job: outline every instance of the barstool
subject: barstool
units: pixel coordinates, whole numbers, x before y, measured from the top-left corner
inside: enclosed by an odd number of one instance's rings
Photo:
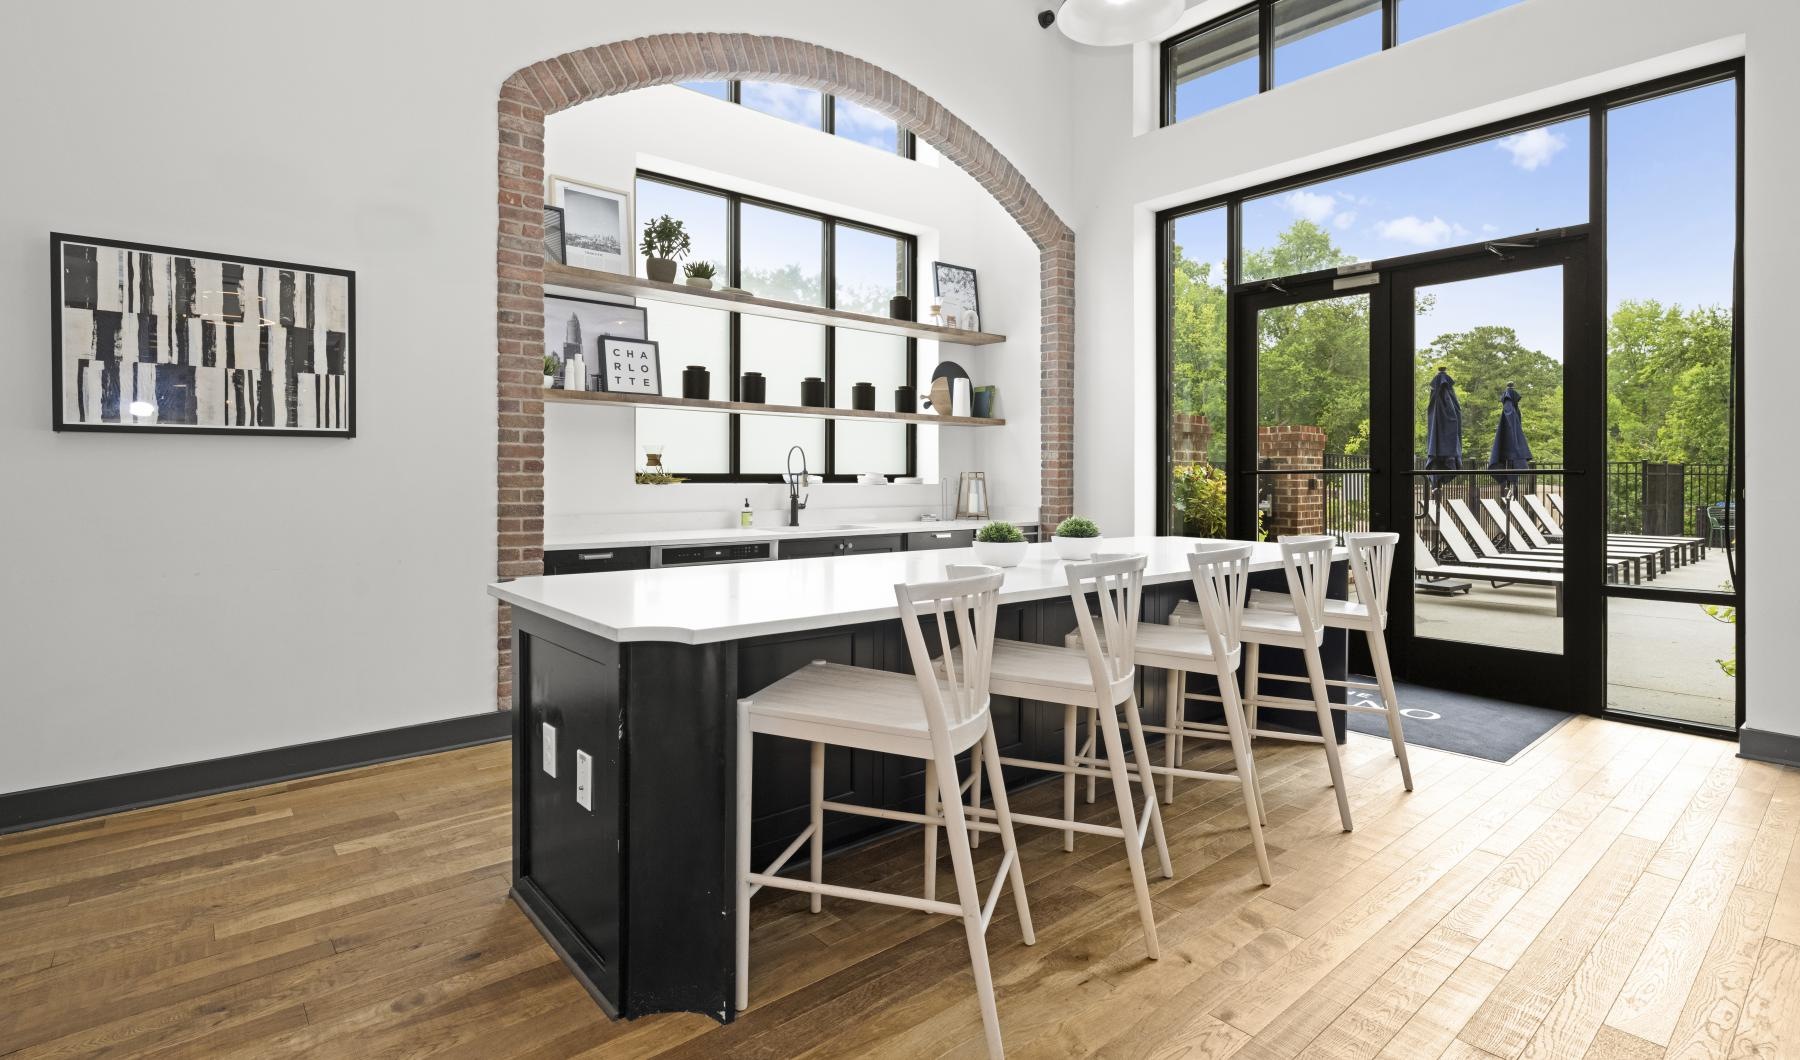
[[[1319,744],[1323,747],[1344,831],[1354,830],[1336,739],[1321,655],[1324,630],[1325,596],[1335,542],[1330,536],[1287,536],[1279,541],[1289,597],[1296,605],[1288,611],[1245,609],[1240,629],[1245,649],[1245,686],[1242,698],[1250,736]],[[1260,649],[1264,646],[1297,649],[1302,654],[1312,695],[1311,701],[1260,694]],[[1262,729],[1258,724],[1258,708],[1264,704],[1315,710],[1321,735]],[[1184,710],[1179,713],[1179,731],[1169,737],[1177,742],[1173,750],[1175,760],[1180,761],[1186,736],[1216,740],[1230,735],[1219,726],[1188,721]],[[1171,618],[1171,625],[1193,625],[1205,621],[1195,608],[1178,606]],[[1184,693],[1183,700],[1220,701],[1222,697],[1199,693]],[[1252,754],[1252,777],[1260,809],[1262,797]]]
[[[811,911],[820,912],[822,894],[957,916],[964,922],[989,1055],[1001,1058],[1003,1049],[984,937],[1005,879],[1010,881],[1025,944],[1035,942],[990,715],[990,694],[997,596],[1004,575],[994,568],[949,566],[946,581],[894,587],[914,673],[909,675],[816,661],[738,703],[737,752],[736,1004],[748,1008],[749,902],[762,886],[811,893]],[[956,903],[822,883],[823,813],[828,810],[911,822],[946,829],[959,899]],[[962,791],[955,762],[956,754],[986,746],[996,823],[968,822],[963,814],[916,814],[823,800],[824,749],[827,744],[924,759],[937,786],[936,797],[959,809]],[[811,823],[763,873],[750,871],[753,735],[759,733],[811,742]],[[975,882],[968,828],[998,831],[1005,854],[984,902]],[[792,855],[811,840],[810,881],[777,876]],[[920,620],[921,613],[934,617],[936,642],[945,649],[942,665],[934,664]]]
[[[1075,831],[1122,838],[1150,958],[1159,958],[1160,950],[1142,852],[1147,832],[1154,836],[1163,877],[1173,877],[1136,699],[1134,658],[1146,555],[1096,556],[1089,562],[1065,564],[1065,573],[1077,623],[1078,647],[996,640],[991,688],[994,694],[1065,705],[1065,762],[1061,764],[1002,757],[1001,764],[1064,774],[1065,819],[1013,814],[1012,821],[1064,831],[1067,849]],[[1111,776],[1120,823],[1117,827],[1073,820],[1073,776]],[[1077,710],[1091,709],[1105,752],[1106,769],[1073,761]],[[1135,808],[1116,710],[1123,705],[1132,752],[1147,800],[1141,814]],[[970,787],[968,812],[986,818],[996,812],[982,807],[979,781]]]

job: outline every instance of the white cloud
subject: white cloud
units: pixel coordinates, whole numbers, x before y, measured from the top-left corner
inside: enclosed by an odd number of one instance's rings
[[[1528,171],[1533,171],[1549,164],[1553,157],[1567,146],[1566,137],[1542,128],[1538,128],[1500,140],[1496,146],[1510,153],[1513,165]]]
[[[1348,229],[1355,221],[1358,214],[1354,211],[1344,211],[1337,214],[1333,219],[1333,223],[1335,227],[1341,230]]]
[[[1386,239],[1426,248],[1448,245],[1454,237],[1466,235],[1468,231],[1460,225],[1449,222],[1435,215],[1427,221],[1412,214],[1398,218],[1379,222],[1376,227],[1379,235]]]
[[[1498,230],[1497,226],[1491,223],[1484,223],[1480,226],[1482,233],[1491,235],[1497,234]]]
[[[1319,194],[1301,190],[1290,193],[1283,198],[1283,204],[1295,215],[1315,223],[1322,223],[1335,212],[1336,200],[1334,196],[1329,194]]]

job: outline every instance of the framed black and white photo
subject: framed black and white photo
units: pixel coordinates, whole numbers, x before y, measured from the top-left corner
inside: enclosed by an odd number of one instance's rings
[[[546,295],[544,299],[545,352],[563,362],[579,353],[587,364],[586,379],[595,380],[599,377],[602,362],[599,341],[601,336],[647,339],[647,310],[639,306],[557,295]]]
[[[294,435],[354,437],[355,431],[354,273],[346,270],[95,238],[51,233],[53,427],[58,430]]]
[[[566,263],[564,243],[564,211],[561,207],[546,205],[543,211],[543,237],[544,253],[546,261],[562,264]]]
[[[633,273],[633,234],[629,194],[624,192],[551,175],[548,190],[548,204],[563,209],[563,233],[564,263],[573,266],[622,274]]]
[[[603,365],[599,380],[599,389],[610,392],[649,395],[656,396],[662,394],[658,343],[654,341],[620,336],[605,335],[600,337],[599,344],[602,351]]]
[[[934,297],[948,319],[960,319],[964,310],[973,310],[979,316],[976,274],[975,269],[941,262],[933,262]]]

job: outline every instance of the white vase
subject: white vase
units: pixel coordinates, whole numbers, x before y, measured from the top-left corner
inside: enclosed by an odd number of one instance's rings
[[[546,388],[552,388],[554,384],[555,380],[554,374],[547,374],[543,376],[543,386]]]
[[[1015,567],[1023,560],[1027,546],[1026,541],[1010,542],[985,542],[977,540],[973,544],[977,560],[981,564],[1000,567]]]
[[[709,277],[702,277],[690,276],[686,278],[686,285],[704,289],[711,289],[713,286],[713,280]]]
[[[1103,538],[1099,537],[1076,538],[1052,535],[1052,544],[1059,558],[1066,560],[1085,560],[1090,558],[1099,548]]]

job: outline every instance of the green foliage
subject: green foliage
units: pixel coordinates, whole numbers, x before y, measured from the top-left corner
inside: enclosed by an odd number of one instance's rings
[[[1024,541],[1024,536],[1017,526],[1007,521],[992,521],[981,527],[976,534],[976,540],[986,543],[1014,543]]]
[[[1054,532],[1055,536],[1067,538],[1096,538],[1101,536],[1099,528],[1092,520],[1078,516],[1072,516],[1059,523]]]
[[[555,356],[550,354],[546,354],[543,361],[544,375],[555,375],[561,366],[561,361]]]
[[[690,263],[684,267],[685,275],[692,278],[712,279],[716,273],[714,265],[709,262],[700,261]]]
[[[1173,503],[1176,526],[1175,531],[1178,535],[1221,539],[1225,535],[1227,519],[1226,498],[1227,476],[1223,470],[1208,464],[1176,465],[1173,471]]]
[[[645,222],[641,248],[646,257],[651,257],[678,260],[690,251],[691,240],[682,221],[666,214]]]
[[[1702,610],[1710,617],[1723,623],[1735,625],[1737,621],[1737,610],[1736,606],[1718,605],[1702,605]],[[1738,663],[1734,654],[1733,657],[1715,660],[1725,675],[1736,677],[1738,670]],[[1733,587],[1729,583],[1719,586],[1723,589],[1729,590]]]
[[[1714,306],[1688,310],[1648,300],[1622,302],[1613,314],[1608,331],[1608,416],[1609,460],[1689,463],[1725,461],[1729,435],[1728,411],[1733,324],[1729,309]]]
[[[1484,324],[1466,331],[1441,334],[1418,352],[1414,376],[1417,391],[1414,402],[1416,449],[1424,451],[1430,382],[1439,364],[1445,367],[1456,383],[1462,411],[1464,467],[1485,467],[1500,415],[1502,391],[1510,381],[1518,390],[1525,433],[1538,466],[1561,466],[1563,458],[1563,365],[1547,355],[1524,347],[1511,327]]]

